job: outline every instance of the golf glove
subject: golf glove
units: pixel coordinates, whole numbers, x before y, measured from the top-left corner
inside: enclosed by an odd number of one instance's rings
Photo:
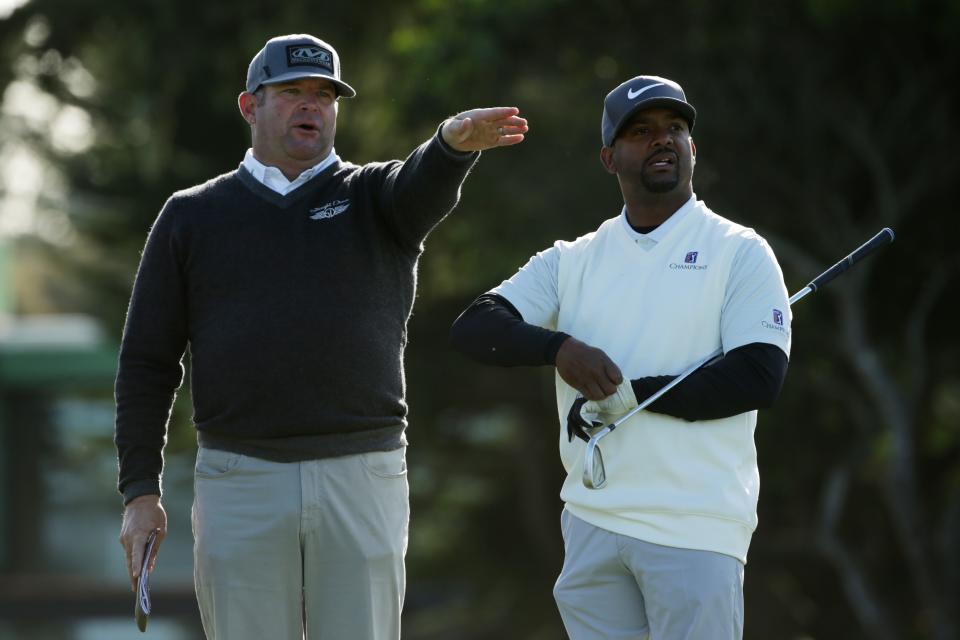
[[[618,417],[638,406],[638,402],[630,380],[625,379],[617,388],[614,393],[600,401],[587,401],[583,407],[582,412],[595,415],[601,414]]]
[[[568,441],[572,441],[575,436],[587,442],[591,439],[588,429],[599,427],[603,424],[600,420],[596,412],[592,412],[585,410],[585,406],[590,404],[585,397],[578,397],[572,405],[567,417],[567,425]]]

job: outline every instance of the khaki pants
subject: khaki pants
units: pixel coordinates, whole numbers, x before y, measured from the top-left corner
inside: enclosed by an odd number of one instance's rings
[[[404,449],[293,463],[279,463],[214,449],[200,448],[197,455],[193,512],[195,586],[204,629],[209,640],[399,640],[401,612],[405,589],[404,556],[407,548],[409,497]]]
[[[653,544],[597,528],[564,510],[561,519],[565,548],[564,564],[553,593],[570,640],[616,639],[621,640],[741,640],[743,625],[743,564],[734,557],[713,552],[675,548]]]

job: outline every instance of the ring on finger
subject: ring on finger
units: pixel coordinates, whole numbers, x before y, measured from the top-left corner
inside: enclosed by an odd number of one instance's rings
[[[497,133],[500,137],[501,136],[504,134],[504,128],[501,126],[497,128]]]

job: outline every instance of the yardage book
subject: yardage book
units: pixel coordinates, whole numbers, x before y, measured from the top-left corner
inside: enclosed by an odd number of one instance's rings
[[[149,587],[149,561],[155,545],[157,537],[157,531],[155,530],[150,533],[147,541],[141,567],[140,573],[138,577],[135,604],[135,619],[138,627],[141,632],[145,632],[148,620],[151,610],[151,605]]]

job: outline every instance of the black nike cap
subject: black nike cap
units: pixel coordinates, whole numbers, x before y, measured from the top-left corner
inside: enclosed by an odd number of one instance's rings
[[[601,129],[603,145],[608,147],[612,145],[619,131],[634,113],[640,110],[655,107],[663,107],[673,109],[687,121],[692,132],[697,112],[687,101],[682,87],[674,81],[656,76],[638,76],[621,84],[610,92],[605,98]]]

